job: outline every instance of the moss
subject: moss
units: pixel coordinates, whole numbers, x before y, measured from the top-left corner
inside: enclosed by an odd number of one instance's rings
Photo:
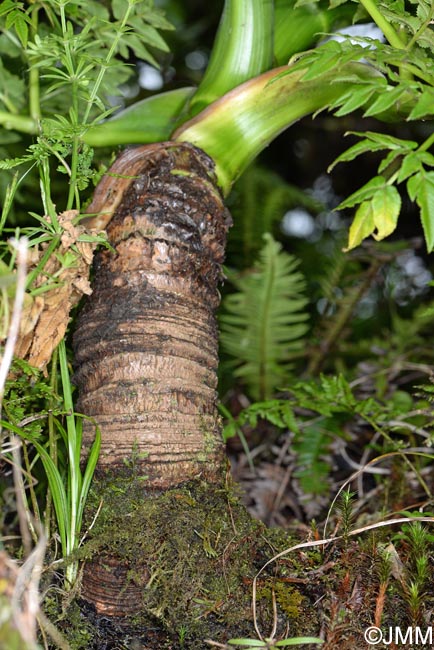
[[[88,516],[90,522],[103,499],[103,505],[84,548],[80,551],[82,556],[106,565],[110,575],[123,566],[123,586],[118,591],[127,593],[130,585],[135,587],[139,606],[135,613],[120,619],[95,614],[91,606],[82,603],[82,616],[63,616],[76,630],[67,631],[73,650],[119,649],[141,647],[176,650],[204,648],[204,638],[223,643],[232,638],[251,638],[255,636],[251,606],[253,578],[271,558],[295,544],[282,529],[269,529],[249,516],[231,487],[210,485],[200,480],[160,493],[147,491],[135,463],[123,468],[124,476],[101,475],[94,484],[90,502],[92,512]],[[347,650],[361,646],[364,631],[374,620],[379,591],[377,540],[352,540],[345,549],[338,543],[328,546],[320,552],[317,548],[283,554],[279,560],[270,563],[258,576],[256,604],[257,624],[264,637],[273,629],[273,600],[276,606],[277,638],[296,636],[316,636],[322,628],[329,645]],[[383,625],[407,625],[409,620],[408,606],[402,592],[402,585],[390,578],[382,619]],[[95,629],[83,626],[84,619],[93,624]]]
[[[75,600],[70,601],[66,609],[58,592],[57,597],[48,594],[44,599],[43,604],[43,610],[47,617],[51,620],[67,641],[71,650],[84,650],[92,647],[92,642],[95,636],[95,631],[92,623],[83,616],[78,604]]]
[[[110,476],[106,474],[95,482],[90,500],[95,512],[102,500],[103,506],[91,531],[92,537],[81,552],[86,558],[103,557],[106,553],[128,567],[127,579],[140,587],[141,600],[140,609],[129,623],[157,622],[175,636],[184,635],[187,628],[190,639],[212,638],[217,641],[224,641],[231,636],[250,635],[252,630],[251,609],[252,582],[255,574],[271,556],[289,545],[288,535],[282,531],[268,531],[266,540],[264,524],[252,519],[240,504],[235,494],[225,486],[212,486],[199,480],[162,493],[146,492],[144,482],[127,476]],[[261,623],[267,627],[271,624],[272,607],[261,608]]]
[[[277,580],[274,583],[274,590],[276,595],[276,599],[281,608],[287,615],[291,619],[299,617],[303,612],[303,602],[305,599],[299,590],[281,581]]]

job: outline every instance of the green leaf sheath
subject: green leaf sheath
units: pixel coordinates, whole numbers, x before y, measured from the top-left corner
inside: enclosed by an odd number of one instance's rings
[[[318,4],[311,3],[303,6],[296,6],[296,0],[275,0],[274,19],[274,60],[277,65],[285,65],[291,56],[306,49],[311,46],[325,34],[330,32],[337,13],[335,10],[321,8]]]
[[[147,98],[122,111],[112,118],[100,124],[90,127],[84,134],[82,138],[85,143],[91,146],[109,146],[121,144],[144,144],[167,140],[175,127],[181,113],[194,90],[191,86],[171,91]]]
[[[191,102],[190,111],[191,116],[195,115],[217,99],[237,86],[269,69],[272,63],[273,49],[273,0],[226,0],[223,12],[207,70]]]
[[[326,107],[350,87],[358,83],[364,83],[380,74],[365,64],[349,63],[344,66],[339,75],[334,70],[331,74],[324,73],[321,78],[310,81],[302,81],[303,76],[306,72],[305,68],[294,70],[286,66],[275,69],[245,83],[229,92],[187,123],[183,124],[173,135],[174,140],[190,142],[206,152],[215,161],[217,177],[224,195],[228,195],[234,182],[254,159],[277,135],[299,119]]]
[[[30,117],[21,115],[17,115],[0,109],[0,125],[4,128],[8,130],[15,130],[23,133],[36,134],[38,131],[38,126],[37,122]]]

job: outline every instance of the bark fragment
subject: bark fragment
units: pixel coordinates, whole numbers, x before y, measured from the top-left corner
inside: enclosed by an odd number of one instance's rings
[[[44,370],[51,359],[53,351],[65,334],[70,318],[70,311],[76,306],[83,295],[92,293],[88,278],[94,250],[98,244],[96,231],[88,231],[81,225],[75,225],[74,221],[78,216],[77,210],[69,210],[58,215],[58,222],[63,230],[58,248],[52,253],[32,284],[31,291],[40,290],[38,295],[27,292],[25,296],[19,334],[15,350],[15,356],[25,359],[34,367]],[[30,261],[28,272],[33,271],[41,261],[48,243],[30,250]],[[94,237],[95,241],[84,241],[80,239],[84,234]],[[0,334],[0,344],[7,336],[7,327]]]

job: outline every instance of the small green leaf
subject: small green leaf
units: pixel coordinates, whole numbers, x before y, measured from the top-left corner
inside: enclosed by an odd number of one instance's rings
[[[411,152],[403,159],[399,173],[397,179],[398,183],[402,182],[417,172],[421,170],[422,166],[421,157],[419,153]]]
[[[390,185],[383,188],[375,194],[372,200],[372,208],[374,216],[374,220],[377,232],[373,234],[374,238],[378,241],[383,239],[391,234],[396,228],[398,218],[401,206],[401,199],[398,190],[393,186]]]
[[[118,20],[122,19],[126,13],[126,12],[128,8],[128,0],[112,0],[112,9],[114,17]]]
[[[341,63],[341,49],[336,41],[329,41],[330,44],[336,44],[333,46],[328,44],[327,53],[326,51],[326,47],[324,47],[323,55],[311,64],[303,77],[303,81],[313,80],[325,73],[329,73],[334,68]]]
[[[421,210],[421,219],[424,232],[427,249],[430,253],[434,248],[434,172],[427,172],[422,171],[411,177],[408,182],[407,187],[410,198],[417,203]]]
[[[164,16],[158,9],[151,12],[148,6],[146,9],[146,22],[154,27],[158,29],[169,30],[174,30],[175,28]]]
[[[366,238],[372,234],[375,229],[374,215],[373,211],[372,200],[362,202],[355,215],[349,231],[348,246],[344,250],[346,252],[356,247]]]
[[[375,176],[362,187],[351,195],[338,206],[338,209],[342,209],[346,208],[353,207],[358,204],[371,199],[380,187],[384,187],[386,183],[384,176]]]
[[[397,103],[402,94],[406,92],[405,88],[401,86],[394,87],[390,86],[386,86],[378,97],[364,113],[364,117],[373,116],[386,111]]]
[[[21,14],[17,18],[14,23],[15,30],[24,48],[27,46],[28,36],[28,26],[26,21]]]
[[[255,639],[247,639],[240,638],[236,639],[232,639],[227,642],[232,645],[244,646],[248,646],[251,648],[266,648],[267,644],[263,641]]]
[[[407,119],[410,120],[415,120],[423,118],[434,114],[434,88],[425,87],[421,95],[413,109]]]
[[[150,64],[157,68],[159,67],[157,60],[155,59],[139,37],[135,34],[131,34],[125,35],[123,41],[124,41],[123,46],[128,46],[133,52],[138,60],[146,61]],[[125,48],[125,53],[122,55],[126,58],[127,54],[127,50]]]
[[[334,113],[338,117],[346,115],[364,106],[377,89],[372,86],[364,86],[366,87],[354,88],[348,94],[339,100],[339,104],[341,104],[341,108]]]
[[[157,30],[153,27],[144,23],[140,18],[134,17],[129,20],[129,24],[133,27],[136,34],[141,36],[144,41],[151,46],[156,48],[165,52],[170,51],[166,43]]]
[[[328,167],[327,171],[330,172],[338,163],[352,161],[361,154],[375,151],[384,149],[383,145],[379,143],[374,143],[369,139],[365,139],[352,146],[343,153]]]
[[[415,149],[419,146],[417,141],[410,140],[406,140],[383,133],[373,132],[368,131],[363,133],[354,132],[354,135],[358,135],[362,137],[365,137],[370,140],[374,143],[381,145],[385,149],[399,149],[410,150]]]
[[[13,25],[16,19],[19,14],[19,12],[15,10],[16,11],[9,11],[6,16],[5,26],[6,30],[9,30]]]
[[[0,16],[4,15],[7,13],[17,9],[17,5],[21,5],[22,7],[22,3],[17,3],[13,0],[4,0],[4,1],[0,3]]]
[[[276,647],[284,647],[296,645],[317,644],[322,644],[325,642],[321,639],[316,637],[293,637],[295,638],[282,640],[275,643]]]

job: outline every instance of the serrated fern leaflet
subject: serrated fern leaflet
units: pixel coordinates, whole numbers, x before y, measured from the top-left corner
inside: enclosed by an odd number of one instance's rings
[[[303,293],[305,284],[302,274],[297,270],[298,262],[294,257],[281,251],[281,246],[267,233],[259,259],[252,272],[233,279],[239,291],[227,297],[224,303],[224,309],[221,319],[221,343],[224,351],[233,357],[235,366],[234,375],[243,379],[253,397],[263,399],[269,398],[279,385],[287,376],[292,355],[301,349],[303,336],[307,333],[307,314],[304,309],[307,301]]]

